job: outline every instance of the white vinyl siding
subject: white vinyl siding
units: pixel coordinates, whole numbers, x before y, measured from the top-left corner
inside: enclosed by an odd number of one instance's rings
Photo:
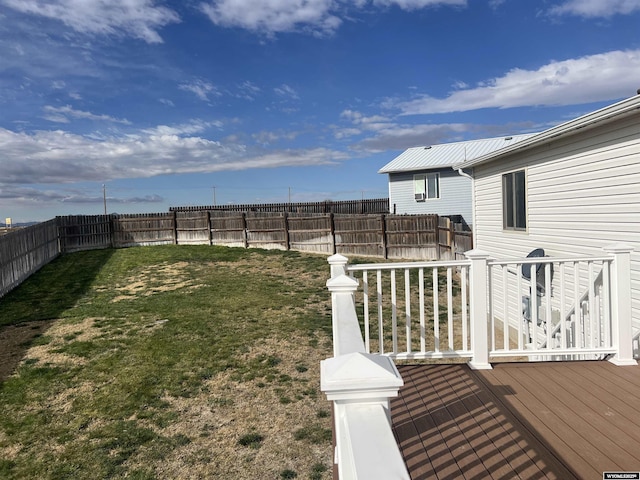
[[[514,153],[506,159],[475,167],[475,212],[474,241],[476,248],[486,251],[496,258],[514,258],[526,255],[535,248],[543,248],[548,256],[601,255],[603,247],[616,243],[624,243],[633,246],[631,275],[633,324],[636,334],[640,329],[640,115],[587,130],[523,153]],[[503,230],[502,200],[502,174],[519,169],[526,169],[527,209],[527,231]]]
[[[432,213],[440,215],[461,215],[468,224],[472,225],[472,187],[470,178],[461,176],[452,169],[447,168],[436,172],[412,172],[394,173],[389,175],[389,187],[390,211],[399,214],[425,214]],[[423,202],[416,202],[415,197],[415,190],[414,175],[418,174],[437,173],[439,177],[439,198]]]

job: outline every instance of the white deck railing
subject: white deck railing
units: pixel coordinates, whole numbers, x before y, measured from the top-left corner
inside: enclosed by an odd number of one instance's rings
[[[478,251],[467,252],[468,259],[463,261],[435,262],[378,263],[346,265],[344,270],[361,284],[356,294],[356,305],[366,352],[388,356],[396,360],[457,358],[470,359],[480,368],[485,368],[489,357],[527,357],[531,359],[574,359],[597,358],[613,355],[626,361],[632,358],[631,351],[625,349],[630,337],[618,335],[618,310],[628,312],[622,315],[621,332],[630,331],[630,295],[627,291],[630,279],[614,282],[620,275],[624,277],[629,270],[630,250],[613,246],[602,256],[554,258],[548,257],[496,260]]]
[[[409,478],[391,430],[389,399],[396,396],[403,382],[392,360],[458,358],[468,360],[472,369],[492,368],[489,359],[500,357],[522,357],[534,360],[561,360],[608,357],[616,365],[634,365],[631,318],[630,261],[631,247],[614,245],[604,249],[606,254],[596,257],[553,258],[549,257],[502,260],[491,259],[484,252],[473,250],[466,253],[467,260],[446,262],[424,262],[348,265],[346,258],[339,255],[330,256],[331,278],[327,284],[332,296],[334,357],[321,362],[321,388],[334,403],[334,422],[336,433],[336,460],[340,478],[367,479]]]

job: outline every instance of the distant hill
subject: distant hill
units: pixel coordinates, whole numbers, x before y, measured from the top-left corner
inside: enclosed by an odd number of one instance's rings
[[[38,224],[39,222],[26,222],[24,223],[14,223],[12,224],[12,228],[22,228]],[[0,222],[0,228],[7,228],[6,224],[2,222]]]

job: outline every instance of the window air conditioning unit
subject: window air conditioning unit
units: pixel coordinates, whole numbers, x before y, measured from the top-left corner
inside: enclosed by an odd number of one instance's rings
[[[415,196],[415,200],[418,201],[425,201],[425,193],[416,193]]]

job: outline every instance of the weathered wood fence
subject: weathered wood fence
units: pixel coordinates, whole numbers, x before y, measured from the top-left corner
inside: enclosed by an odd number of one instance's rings
[[[96,248],[165,244],[201,244],[304,251],[325,254],[340,253],[354,255],[402,259],[454,259],[473,247],[471,232],[463,230],[448,218],[435,215],[347,214],[326,214],[242,212],[200,210],[196,211],[176,211],[152,214],[58,217],[61,251],[66,252]]]
[[[200,244],[303,251],[330,255],[337,253],[354,256],[367,256],[394,259],[456,259],[472,247],[472,235],[448,218],[435,215],[345,214],[322,214],[275,212],[240,212],[213,210],[174,211],[164,213],[79,216],[64,216],[30,227],[24,228],[0,237],[0,297],[19,284],[31,274],[61,253],[95,249],[168,244]]]
[[[347,214],[380,214],[389,212],[389,198],[335,201],[328,200],[319,202],[297,202],[277,203],[225,205],[207,206],[192,206],[170,207],[169,211],[188,212],[198,211],[237,212],[252,212],[273,213],[280,212],[313,214],[324,213]]]
[[[0,237],[0,298],[20,284],[34,272],[58,256],[60,252],[57,221],[53,219],[36,225],[25,228],[17,229]]]

